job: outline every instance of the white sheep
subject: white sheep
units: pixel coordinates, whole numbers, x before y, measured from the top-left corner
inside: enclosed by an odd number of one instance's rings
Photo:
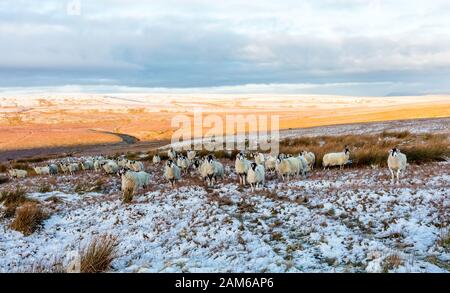
[[[161,162],[161,159],[159,155],[157,154],[155,154],[152,159],[153,163],[157,165],[158,164]]]
[[[286,176],[287,180],[289,180],[290,175],[298,175],[300,171],[300,161],[296,158],[290,157],[286,158],[278,157],[277,159],[276,166],[276,170],[278,174],[282,179],[284,182]]]
[[[264,154],[260,153],[257,153],[253,154],[253,155],[255,163],[257,163],[259,165],[264,165],[265,159]]]
[[[56,175],[58,173],[58,169],[57,165],[52,163],[53,164],[48,164],[49,169],[50,173],[50,175]]]
[[[309,170],[309,166],[307,161],[305,157],[301,154],[299,154],[297,158],[299,160],[300,164],[300,171],[304,177],[306,177]]]
[[[128,159],[126,159],[126,158],[122,156],[123,157],[121,157],[117,159],[117,163],[120,168],[122,168],[126,167],[127,163],[128,163]]]
[[[82,170],[86,171],[89,170],[93,170],[94,168],[94,162],[92,160],[88,159],[89,160],[86,160],[80,163]]]
[[[270,172],[275,172],[276,168],[276,158],[270,155],[269,155],[265,161],[264,164],[266,170]]]
[[[197,152],[195,151],[187,151],[187,159],[188,157],[189,161],[193,161],[197,154]]]
[[[204,161],[200,168],[201,175],[203,179],[207,181],[208,186],[213,186],[214,182],[218,182],[217,181],[218,178],[222,179],[224,175],[224,168],[222,164],[218,161],[214,160],[213,156],[209,155]]]
[[[115,161],[109,160],[108,161],[104,161],[102,167],[104,171],[108,174],[113,174],[118,172],[119,171],[119,167],[117,163]]]
[[[322,164],[324,169],[328,168],[331,166],[340,166],[340,169],[343,169],[344,165],[348,163],[349,161],[350,152],[348,148],[346,146],[343,152],[329,153],[328,153],[323,156],[323,160]]]
[[[178,157],[177,161],[177,165],[181,170],[185,175],[188,171],[190,166],[190,160],[185,156],[180,154]]]
[[[246,183],[246,178],[248,171],[248,170],[250,167],[250,162],[247,160],[242,152],[241,152],[237,154],[235,164],[235,169],[237,174],[238,174],[240,185],[245,185]]]
[[[144,164],[142,162],[138,161],[131,161],[131,160],[127,162],[126,167],[131,170],[136,172],[143,171],[144,171]]]
[[[125,198],[128,194],[132,196],[139,188],[144,188],[149,185],[150,179],[150,174],[147,173],[143,171],[138,172],[132,171],[125,171],[124,169],[120,171],[121,177],[121,190]]]
[[[177,154],[175,150],[172,148],[168,150],[168,155],[169,159],[173,160],[177,158]]]
[[[39,175],[49,175],[50,173],[50,168],[47,166],[43,166],[45,167],[35,167],[33,168],[36,174]]]
[[[166,162],[164,177],[171,183],[172,187],[174,187],[176,181],[181,179],[181,173],[180,169],[175,163],[175,162],[170,159]]]
[[[63,162],[59,162],[59,164],[58,164],[61,171],[62,172],[65,174],[67,174],[69,171],[68,166],[64,163]]]
[[[262,187],[264,187],[265,181],[265,171],[263,165],[258,164],[256,163],[252,163],[248,171],[247,180],[251,187],[251,189],[252,193],[256,187],[257,189],[260,183]]]
[[[387,159],[387,161],[388,167],[392,177],[392,183],[394,183],[394,171],[396,172],[397,184],[399,183],[400,178],[400,174],[406,170],[407,162],[407,158],[405,154],[401,153],[399,149],[395,148],[394,148],[389,151],[388,161]]]
[[[71,163],[67,165],[67,169],[70,174],[71,175],[72,175],[78,171],[79,171],[79,167],[78,163]]]
[[[314,169],[315,159],[315,154],[312,152],[306,151],[302,151],[301,153],[306,160],[308,164],[310,170],[312,170]]]
[[[28,174],[29,173],[25,170],[17,169],[11,169],[9,170],[8,171],[9,175],[14,178],[14,177],[19,178],[25,178]]]

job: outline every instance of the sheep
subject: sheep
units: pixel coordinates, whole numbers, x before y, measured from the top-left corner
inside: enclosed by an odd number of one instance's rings
[[[48,164],[49,170],[50,171],[50,175],[56,175],[58,172],[58,168],[56,164]]]
[[[251,188],[252,193],[256,187],[257,189],[260,183],[264,188],[265,180],[265,171],[263,165],[255,163],[251,163],[251,165],[248,171],[247,180],[251,187]]]
[[[392,177],[391,182],[394,183],[394,171],[396,172],[397,182],[398,185],[400,178],[400,174],[405,171],[407,164],[407,158],[405,154],[401,153],[399,149],[395,148],[394,148],[389,151],[388,161],[387,159],[387,161],[388,167]]]
[[[186,174],[187,173],[190,166],[190,160],[185,156],[180,154],[178,157],[177,161],[177,165],[181,170],[182,171]]]
[[[188,161],[193,161],[197,154],[196,151],[188,151],[187,154],[187,158],[190,160]]]
[[[86,171],[89,170],[93,170],[94,168],[94,162],[92,160],[88,159],[89,160],[86,160],[80,163],[82,170]]]
[[[170,183],[174,188],[175,184],[176,181],[181,179],[181,174],[180,169],[175,163],[173,160],[169,159],[166,163],[165,169],[164,176]]]
[[[328,168],[331,166],[340,166],[340,169],[343,169],[344,165],[348,163],[349,161],[350,152],[348,148],[346,146],[343,152],[332,153],[328,153],[323,156],[323,160],[322,164],[324,169]]]
[[[59,164],[58,164],[61,171],[62,172],[65,174],[67,174],[69,170],[67,165],[65,163],[59,162]]]
[[[33,168],[36,174],[39,175],[49,175],[50,173],[50,168],[47,166],[43,167],[35,167]]]
[[[276,158],[272,156],[269,155],[265,161],[264,164],[266,170],[270,172],[274,172],[276,169]]]
[[[119,167],[115,161],[110,160],[108,161],[104,161],[102,165],[103,170],[108,174],[113,174],[118,172],[119,171]]]
[[[241,152],[237,154],[235,164],[235,169],[237,174],[238,174],[240,185],[245,185],[247,173],[248,173],[248,169],[250,168],[250,162],[247,160],[242,152]]]
[[[224,168],[222,164],[218,161],[214,160],[213,156],[209,155],[203,163],[200,168],[200,171],[203,179],[207,181],[208,186],[212,186],[215,181],[216,183],[218,178],[223,178],[224,174]]]
[[[78,171],[79,169],[79,165],[76,163],[71,163],[67,165],[68,171],[70,174],[71,175],[72,175]]]
[[[133,196],[136,191],[140,188],[145,188],[149,184],[150,180],[150,174],[143,171],[137,172],[133,171],[129,171],[122,169],[119,173],[121,176],[121,190],[123,194],[123,199]]]
[[[154,164],[158,165],[161,161],[161,159],[159,155],[157,154],[154,155],[152,160]]]
[[[289,176],[292,175],[298,175],[300,171],[300,161],[296,158],[291,157],[287,158],[282,158],[280,155],[277,159],[276,164],[276,170],[278,174],[282,179],[284,182],[286,176],[287,180],[289,180]]]
[[[117,163],[120,168],[123,168],[127,166],[128,162],[128,161],[125,157],[121,156],[123,157],[118,158]]]
[[[172,148],[168,150],[168,155],[169,159],[174,160],[176,157],[177,159],[177,154],[175,150]]]
[[[127,168],[133,171],[139,172],[140,171],[144,171],[144,164],[142,162],[138,161],[128,161],[126,165]]]
[[[257,153],[253,155],[255,163],[259,165],[264,165],[265,159],[264,154],[260,153]]]
[[[306,177],[309,170],[309,166],[307,161],[305,157],[301,154],[299,154],[297,158],[299,160],[300,164],[300,171],[304,177]]]
[[[108,162],[108,161],[101,157],[100,157],[94,160],[94,170],[97,171],[101,170],[103,165]]]
[[[308,164],[310,170],[312,170],[314,169],[315,159],[315,154],[312,152],[306,151],[302,151],[301,153],[306,160]]]
[[[29,173],[25,170],[17,169],[11,169],[7,171],[12,178],[16,177],[17,178],[25,178],[28,174]]]

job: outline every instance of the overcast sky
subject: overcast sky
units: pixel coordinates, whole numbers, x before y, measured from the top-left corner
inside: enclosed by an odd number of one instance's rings
[[[201,88],[205,91],[315,93],[361,95],[414,94],[427,93],[450,93],[450,0],[316,0],[312,1],[288,0],[228,1],[184,0],[115,1],[75,0],[34,1],[4,0],[0,2],[0,87],[26,87],[77,85],[91,88],[99,85],[103,87]]]

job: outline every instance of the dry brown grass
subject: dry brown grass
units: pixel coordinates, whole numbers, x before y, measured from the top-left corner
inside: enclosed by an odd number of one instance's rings
[[[118,241],[115,236],[107,235],[102,235],[100,236],[95,236],[88,245],[81,250],[81,265],[80,269],[82,273],[99,273],[104,272],[110,269],[112,261],[116,257]]]
[[[41,260],[36,262],[29,267],[18,272],[23,273],[66,273],[66,270],[63,264],[63,262],[62,257],[57,257],[54,259],[49,263],[47,263]]]
[[[52,191],[52,186],[47,182],[41,182],[39,186],[38,187],[38,192],[43,193],[49,192]]]
[[[403,261],[400,255],[396,254],[391,254],[384,259],[383,268],[383,273],[388,273],[390,269],[391,270],[397,268],[403,264]]]
[[[18,187],[15,189],[5,189],[0,192],[0,203],[3,203],[4,207],[5,207],[4,214],[5,217],[12,217],[15,213],[18,206],[26,202],[30,202],[33,201],[26,196],[26,190],[22,188]]]
[[[11,224],[11,228],[22,233],[27,236],[31,234],[41,225],[42,221],[46,219],[48,216],[37,203],[33,202],[27,202],[22,205],[16,209],[15,218]]]
[[[441,161],[450,156],[450,143],[447,136],[436,134],[416,135],[412,134],[407,131],[399,132],[385,132],[375,135],[355,135],[329,136],[290,138],[280,142],[280,152],[288,154],[297,155],[303,150],[313,151],[316,156],[316,166],[321,167],[324,154],[331,152],[341,152],[347,145],[351,150],[350,158],[352,161],[352,166],[358,167],[367,166],[385,166],[386,164],[389,150],[394,147],[399,147],[403,153],[407,155],[408,162],[417,164],[436,161]]]
[[[0,173],[4,173],[7,172],[8,168],[6,165],[2,164],[0,164]]]

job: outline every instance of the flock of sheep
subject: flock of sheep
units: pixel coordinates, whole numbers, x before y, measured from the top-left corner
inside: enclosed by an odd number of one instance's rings
[[[237,153],[235,161],[235,171],[238,176],[240,185],[249,184],[252,191],[265,185],[266,172],[275,173],[284,181],[292,176],[301,176],[306,177],[308,172],[314,168],[316,158],[313,152],[303,151],[297,156],[280,154],[276,156],[260,153],[252,153],[248,155],[254,159],[250,161],[243,152]],[[117,174],[121,176],[121,190],[124,197],[128,194],[133,195],[138,189],[147,187],[150,182],[150,174],[146,172],[142,162],[128,159],[124,156],[114,159],[106,159],[102,155],[77,162],[66,160],[34,168],[35,173],[39,175],[55,175],[60,172],[67,174],[73,174],[81,170],[102,170],[107,174]],[[213,186],[218,180],[223,178],[225,171],[224,165],[211,154],[200,158],[195,151],[187,151],[186,154],[178,153],[173,149],[167,151],[168,159],[165,164],[164,177],[173,187],[182,176],[189,173],[197,173],[208,186]],[[394,148],[389,151],[387,163],[394,183],[396,177],[398,183],[402,172],[406,169],[407,161],[406,157],[398,148]],[[328,153],[323,156],[322,163],[324,169],[334,166],[338,166],[342,169],[345,165],[350,163],[350,150],[346,147],[342,152]],[[10,169],[9,173],[11,177],[23,178],[27,176],[27,170]],[[156,166],[162,163],[161,156],[157,154],[151,159]]]

